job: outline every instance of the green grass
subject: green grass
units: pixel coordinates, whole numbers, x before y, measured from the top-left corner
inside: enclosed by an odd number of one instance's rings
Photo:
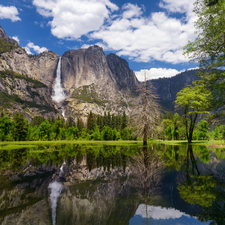
[[[19,141],[4,142],[0,142],[0,150],[3,149],[15,149],[27,147],[29,148],[34,147],[37,145],[44,144],[58,145],[63,144],[70,144],[97,145],[111,145],[126,146],[131,145],[142,146],[142,141],[133,141],[125,140],[127,141],[122,140],[114,141],[109,141],[81,140],[61,140],[57,141],[25,141],[17,142]],[[148,141],[148,144],[156,144],[175,145],[188,145],[188,142],[179,140],[177,141],[167,141],[151,140],[153,141]],[[212,140],[214,141],[194,141],[190,144],[195,145],[206,145],[204,146],[213,145],[223,145],[225,148],[225,142],[224,140],[220,140],[216,141]]]
[[[192,145],[208,145],[206,146],[211,145],[224,145],[225,148],[225,140],[208,140],[210,141],[204,140],[193,140],[191,144]],[[160,142],[158,139],[157,143],[169,145],[187,145],[190,144],[186,141],[188,140],[178,140],[164,141],[160,140]]]
[[[132,145],[141,146],[143,142],[139,141],[125,141],[121,140],[117,141],[97,141],[77,140],[73,141],[69,140],[62,140],[60,141],[25,141],[17,142],[19,141],[7,142],[0,142],[0,150],[4,150],[2,149],[8,150],[21,148],[28,147],[26,148],[30,148],[43,144],[41,145],[48,144],[54,145],[67,144],[74,144],[93,145],[112,145],[125,146]]]

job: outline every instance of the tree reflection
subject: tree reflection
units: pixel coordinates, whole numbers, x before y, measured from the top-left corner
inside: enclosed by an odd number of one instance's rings
[[[214,191],[216,184],[214,179],[212,179],[212,176],[206,175],[201,175],[193,152],[192,145],[188,145],[187,154],[186,171],[185,169],[186,175],[186,181],[184,178],[182,182],[178,182],[178,188],[180,196],[183,199],[190,204],[197,204],[203,207],[209,207],[213,204],[211,203],[216,200],[216,196],[214,192]]]
[[[134,181],[135,186],[140,193],[142,197],[146,207],[146,224],[148,224],[149,217],[148,214],[147,206],[153,204],[158,189],[161,182],[161,178],[162,172],[164,167],[162,162],[156,153],[151,145],[148,149],[147,146],[143,146],[143,149],[136,155],[131,157],[133,161],[131,168],[132,168],[132,174],[135,178],[135,183]]]

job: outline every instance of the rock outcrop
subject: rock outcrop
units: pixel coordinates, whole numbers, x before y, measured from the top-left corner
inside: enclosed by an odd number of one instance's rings
[[[108,66],[112,73],[114,78],[116,81],[117,85],[120,89],[123,88],[133,88],[135,89],[139,83],[134,72],[129,68],[129,66],[128,62],[124,59],[112,53],[106,56],[108,64]]]
[[[66,111],[66,115],[74,116],[87,116],[90,111],[92,111],[97,114],[102,114],[106,111],[110,111],[112,113],[121,113],[124,111],[128,114],[130,114],[130,107],[134,106],[136,101],[130,94],[132,89],[135,89],[138,82],[133,71],[130,70],[127,61],[113,54],[106,56],[103,51],[103,49],[97,46],[88,47],[90,48],[69,51],[64,53],[62,57],[62,84],[69,97],[66,100],[64,104]]]
[[[8,111],[8,113],[12,115],[16,112],[23,113],[30,122],[34,116],[42,116],[46,118],[53,116],[55,117],[60,115],[57,110],[57,107],[53,101],[50,94],[49,88],[44,84],[39,81],[33,79],[10,71],[0,71],[0,99],[1,111]]]
[[[7,36],[7,35],[4,30],[3,30],[1,26],[0,27],[0,38],[2,38],[8,42],[16,46],[19,46],[18,42],[15,40]]]
[[[162,106],[164,110],[174,112],[175,110],[175,106],[176,94],[181,90],[191,84],[192,84],[193,81],[201,79],[197,76],[197,70],[192,70],[190,71],[186,71],[179,74],[173,77],[169,78],[161,78],[148,81],[147,82],[147,87],[150,88],[151,84],[155,89],[155,91],[159,98],[159,102]]]
[[[0,62],[0,70],[3,70],[8,69],[20,74],[25,75],[32,78],[40,81],[49,87],[50,91],[52,87],[56,76],[56,71],[59,59],[59,55],[53,52],[49,51],[44,52],[40,54],[37,56],[29,56],[24,49],[20,48],[16,48],[18,49],[14,49],[10,52],[4,53],[1,55]]]
[[[113,75],[108,66],[107,60],[102,48],[96,46],[92,46],[87,49],[83,49],[68,51],[63,54],[62,59],[62,83],[66,91],[69,93],[73,92],[75,89],[85,85],[86,86],[93,84],[96,84],[102,87],[110,86],[116,89],[117,85],[116,81]]]

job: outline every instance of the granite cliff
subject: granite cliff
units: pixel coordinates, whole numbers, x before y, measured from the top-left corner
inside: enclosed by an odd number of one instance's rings
[[[176,94],[182,89],[186,87],[194,81],[200,79],[197,75],[197,70],[189,70],[191,71],[186,71],[179,74],[173,77],[169,78],[163,78],[155,79],[148,81],[147,80],[147,85],[149,88],[151,83],[154,88],[155,88],[155,92],[158,96],[159,98],[159,102],[162,106],[164,110],[174,112],[175,110],[175,106]]]
[[[36,56],[28,55],[24,49],[18,46],[17,42],[8,36],[0,26],[0,44],[2,44],[0,48],[0,70],[6,74],[10,71],[24,76],[19,82],[6,77],[2,78],[0,92],[10,95],[15,95],[24,101],[36,102],[39,105],[60,109],[61,105],[65,111],[65,116],[78,117],[86,117],[91,110],[96,114],[102,114],[106,111],[110,111],[111,113],[120,114],[124,111],[129,115],[136,106],[140,103],[139,94],[138,90],[144,85],[138,81],[134,72],[130,69],[127,61],[114,54],[105,55],[102,48],[98,46],[92,46],[86,49],[80,49],[68,51],[63,54],[61,58],[61,84],[63,88],[65,96],[65,100],[59,104],[55,104],[51,98],[54,93],[53,87],[55,83],[57,66],[59,61],[59,55],[51,51],[44,52]],[[150,89],[150,82],[155,87],[156,93],[159,97],[160,102],[165,110],[174,111],[174,102],[176,97],[176,93],[198,78],[194,71],[188,71],[171,78],[163,78],[146,82]],[[41,98],[36,97],[31,101],[32,98],[25,87],[28,83],[25,84],[25,77],[38,81],[47,86],[43,89],[36,90],[32,85],[32,91],[38,93]],[[38,114],[42,113],[37,108]],[[22,109],[26,106],[21,105]]]
[[[16,73],[9,70],[4,71],[0,71],[0,99],[1,111],[4,111],[11,115],[16,112],[20,113],[24,113],[25,116],[30,122],[34,116],[43,116],[47,119],[48,117],[60,115],[55,104],[52,100],[49,89],[46,85],[39,81],[26,76],[21,75]]]
[[[124,111],[128,114],[130,113],[131,109],[137,102],[136,96],[132,96],[133,90],[136,89],[139,83],[133,71],[129,67],[127,61],[113,54],[106,56],[104,53],[102,48],[98,46],[92,46],[86,49],[79,49],[65,52],[62,57],[62,85],[66,93],[70,97],[65,100],[64,105],[66,111],[66,115],[87,116],[90,110],[98,114],[102,114],[106,111],[110,111],[113,113],[121,113]]]
[[[37,56],[32,56],[28,55],[24,49],[20,48],[16,48],[9,52],[1,54],[0,63],[0,70],[4,70],[6,69],[11,70],[22,75],[26,75],[32,78],[40,81],[49,87],[50,91],[52,89],[52,85],[53,85],[56,74],[56,70],[59,58],[59,55],[53,52],[49,51],[44,52],[40,54]]]

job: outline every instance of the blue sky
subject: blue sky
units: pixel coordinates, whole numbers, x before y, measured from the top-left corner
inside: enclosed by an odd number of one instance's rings
[[[190,40],[194,40],[196,37],[194,25],[196,18],[192,11],[194,0],[97,0],[6,0],[0,0],[0,24],[8,35],[18,40],[21,47],[24,47],[28,53],[37,54],[46,50],[51,50],[57,53],[61,56],[64,52],[69,50],[83,48],[96,44],[103,47],[105,54],[114,53],[126,59],[129,63],[131,69],[135,71],[138,78],[142,80],[143,69],[148,70],[147,75],[149,79],[154,79],[158,77],[170,77],[184,70],[197,67],[197,64],[190,64],[188,59],[182,55],[182,47]]]

